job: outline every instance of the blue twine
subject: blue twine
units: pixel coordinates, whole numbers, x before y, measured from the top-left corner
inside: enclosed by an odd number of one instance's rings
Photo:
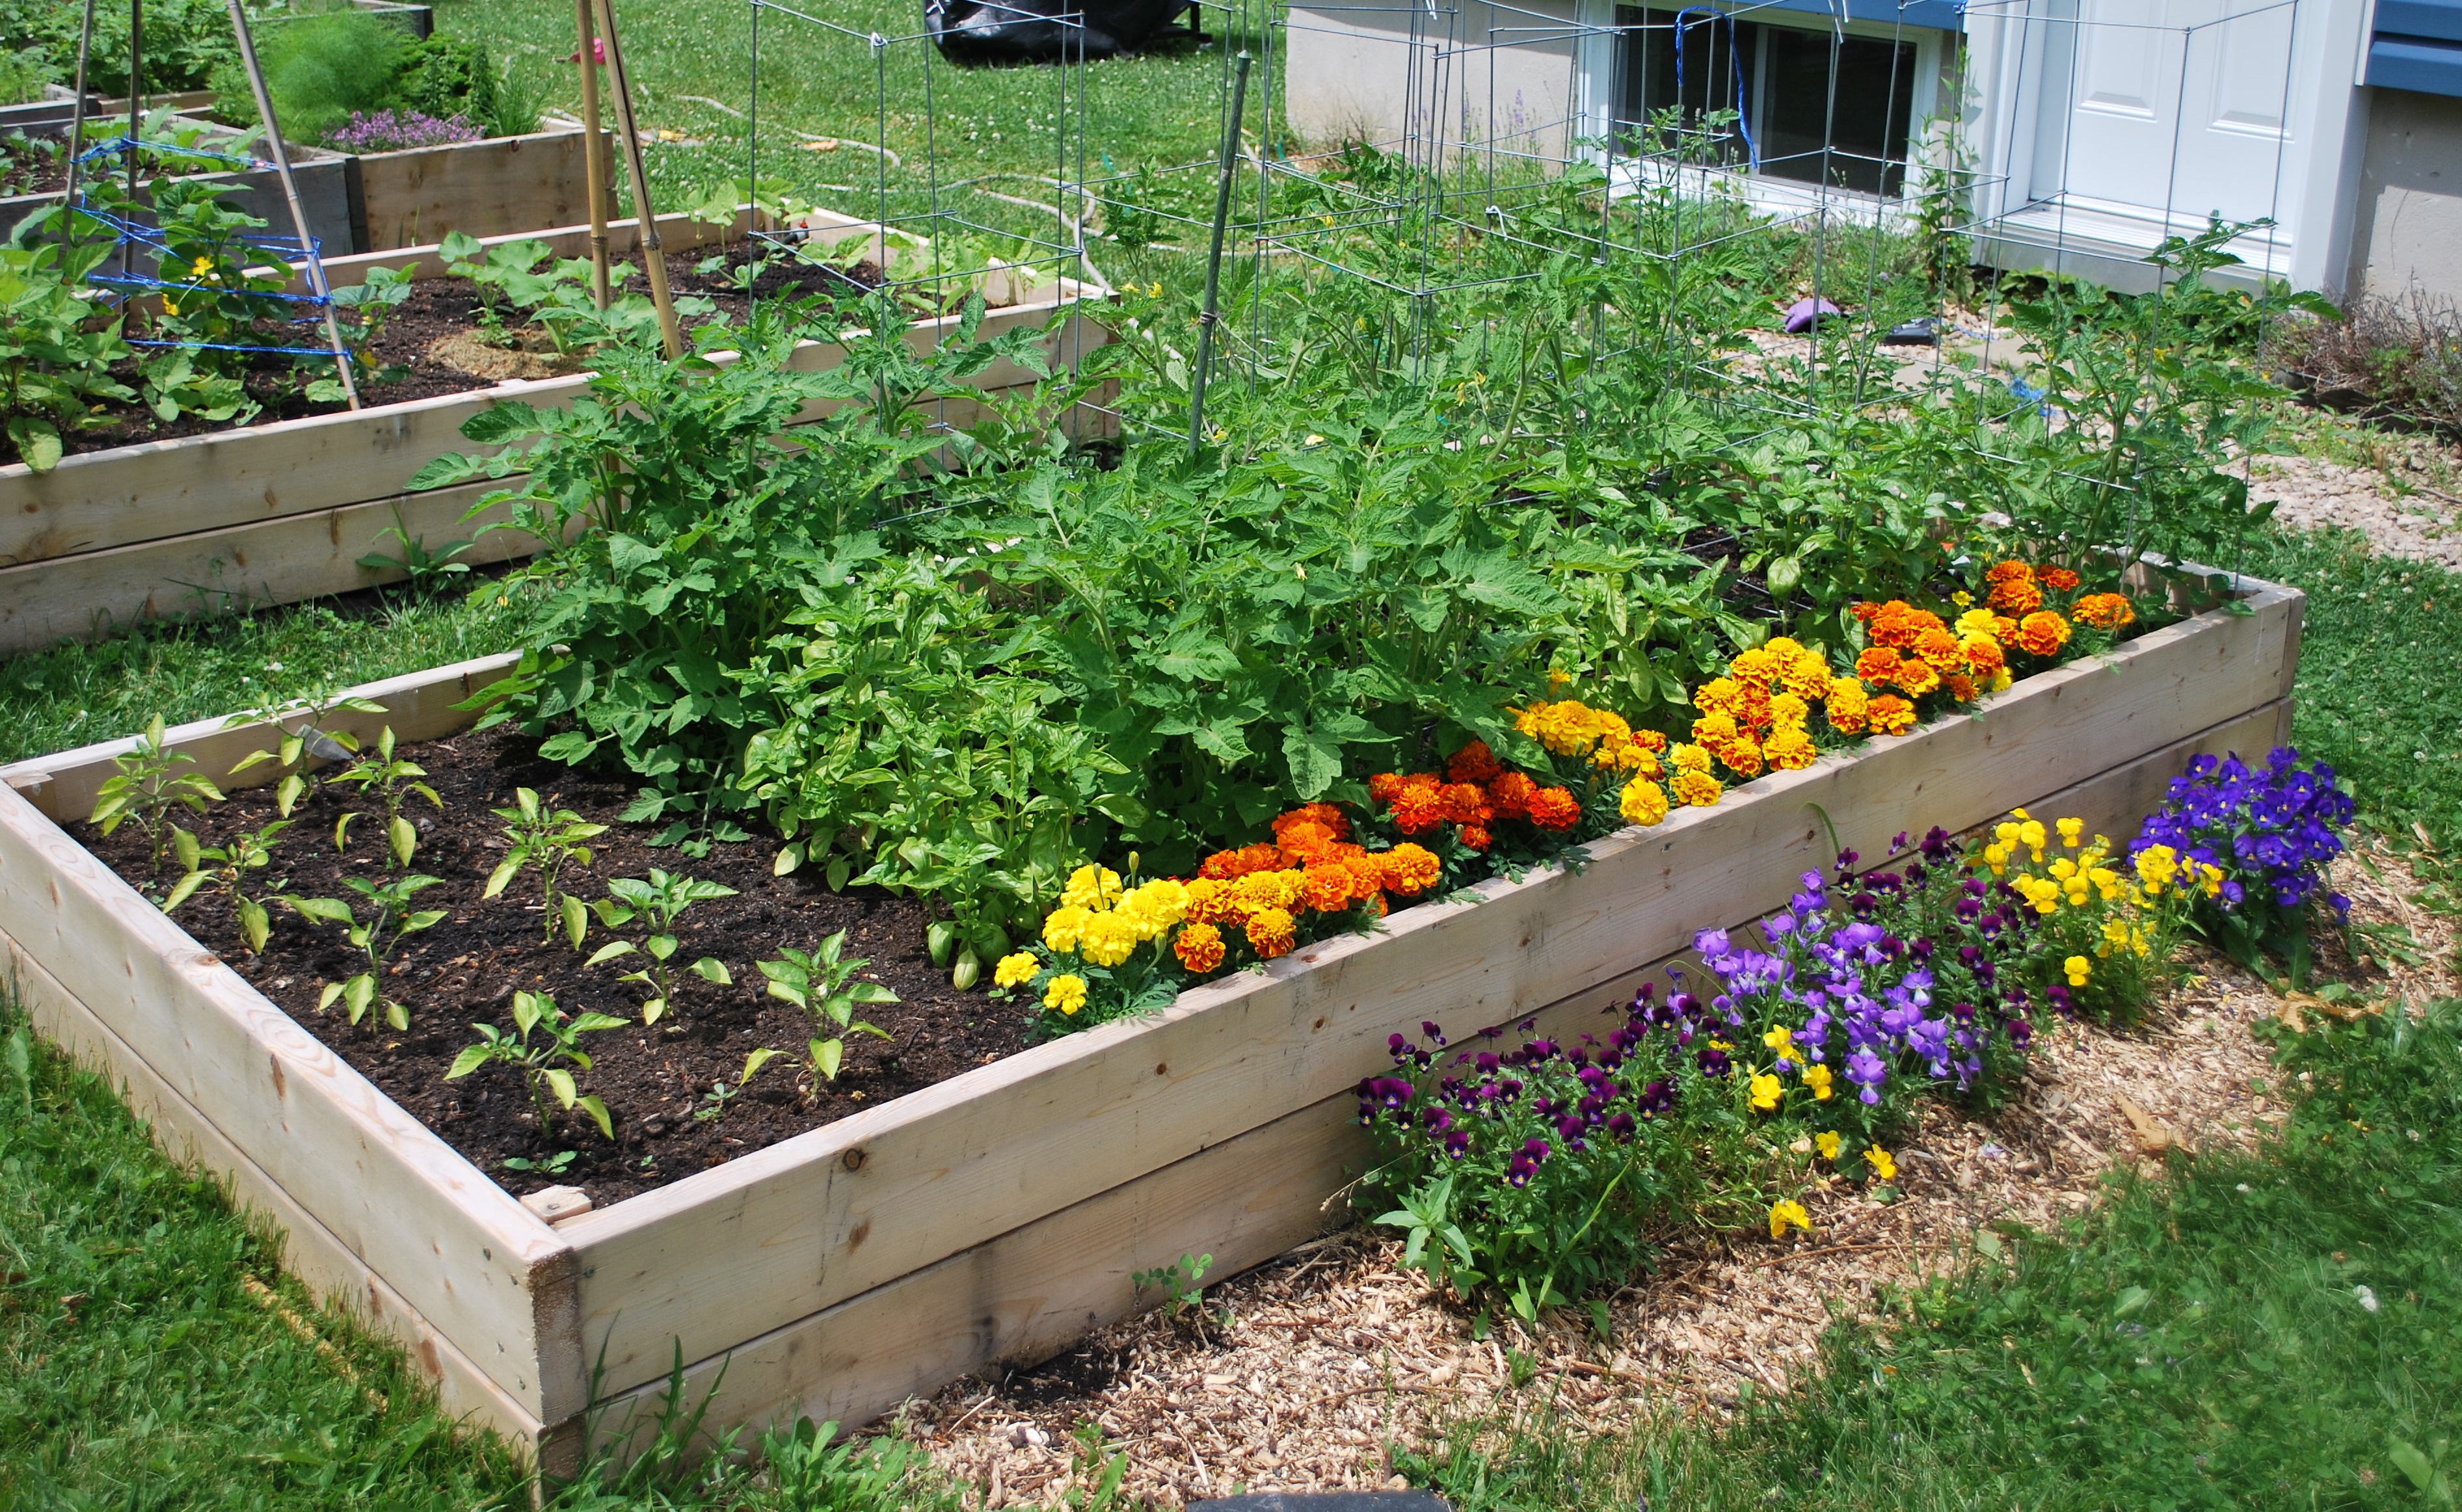
[[[284,291],[237,290],[216,285],[190,282],[179,283],[138,275],[108,275],[97,272],[89,275],[89,284],[110,288],[123,288],[134,291],[153,290],[231,294],[252,299],[277,300],[307,305],[320,309],[331,302],[330,297],[312,294],[296,294]]]
[[[1749,100],[1737,49],[1732,16],[1706,7],[1688,7],[1677,11],[1674,23],[1676,53],[1676,76],[1679,109],[1682,105],[1685,70],[1685,38],[1688,26],[1687,16],[1707,16],[1713,25],[1720,18],[1729,21],[1730,69],[1735,81],[1739,129],[1747,145],[1750,169],[1756,174],[1760,171],[1758,145],[1749,123]]]
[[[114,156],[137,149],[149,150],[161,155],[173,155],[226,163],[238,167],[260,169],[273,166],[270,162],[250,158],[160,141],[145,141],[123,135],[104,141],[81,153],[76,160],[80,164],[106,156]]]
[[[300,355],[332,359],[335,354],[331,347],[282,347],[248,344],[128,338],[125,343],[132,346],[244,352],[271,355]]]

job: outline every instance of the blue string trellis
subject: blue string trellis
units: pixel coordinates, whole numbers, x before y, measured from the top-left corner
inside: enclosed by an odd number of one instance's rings
[[[117,311],[132,300],[160,295],[166,303],[166,313],[175,313],[181,295],[243,296],[256,318],[295,326],[321,321],[333,301],[330,294],[234,288],[205,277],[220,269],[195,270],[187,279],[162,276],[177,256],[162,227],[94,206],[86,198],[86,187],[98,176],[81,171],[77,197],[68,210],[72,229],[87,224],[110,232],[115,251],[88,272],[87,281]],[[226,151],[136,139],[123,135],[101,141],[76,156],[78,167],[121,160],[138,151],[161,158],[178,158],[242,171],[269,170],[270,162]],[[321,241],[242,230],[226,241],[246,250],[245,266],[288,268],[301,260],[321,264]],[[333,347],[126,336],[131,347],[231,352],[334,358]],[[159,270],[150,275],[134,271],[142,263]],[[277,315],[270,312],[287,307],[291,313]]]

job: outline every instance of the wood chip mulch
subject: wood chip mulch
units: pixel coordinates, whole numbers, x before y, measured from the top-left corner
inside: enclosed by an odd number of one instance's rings
[[[1393,1481],[1389,1446],[1428,1443],[1448,1420],[1550,1405],[1569,1432],[1608,1432],[1651,1413],[1719,1413],[1735,1406],[1740,1382],[1776,1393],[1813,1359],[1816,1337],[1834,1318],[1871,1318],[1877,1294],[1960,1264],[1983,1225],[2012,1220],[2043,1230],[2086,1210],[2114,1164],[2250,1143],[2287,1111],[2269,1087],[2269,1050],[2250,1030],[2257,1022],[2351,1010],[2303,994],[2285,1000],[2213,953],[2196,949],[2179,984],[2137,1030],[2123,1033],[2062,1025],[2038,1039],[2044,1051],[2015,1099],[1990,1123],[1934,1106],[1898,1148],[1898,1200],[1878,1202],[1844,1181],[1818,1182],[1803,1195],[1815,1230],[1780,1245],[1753,1232],[1680,1238],[1651,1275],[1613,1297],[1608,1344],[1571,1308],[1535,1332],[1505,1320],[1479,1340],[1467,1311],[1436,1301],[1417,1275],[1397,1270],[1398,1240],[1351,1226],[1206,1291],[1208,1325],[1151,1313],[1101,1331],[1038,1370],[964,1382],[908,1407],[883,1427],[927,1448],[939,1468],[971,1486],[970,1507],[1055,1506],[1081,1480],[1071,1472],[1072,1431],[1091,1420],[1130,1462],[1124,1493],[1166,1507],[1242,1491],[1380,1488]],[[2456,993],[2454,922],[2416,906],[2406,862],[2381,844],[2338,865],[2335,883],[2353,898],[2355,921],[2407,927],[2416,961],[2356,961],[2329,944],[2320,978],[2365,983],[2372,996],[2414,1004]]]

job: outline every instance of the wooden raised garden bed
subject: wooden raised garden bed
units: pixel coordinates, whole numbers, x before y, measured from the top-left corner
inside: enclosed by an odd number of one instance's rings
[[[289,1230],[288,1266],[410,1346],[448,1405],[556,1458],[575,1443],[594,1388],[611,1428],[658,1393],[679,1358],[696,1393],[723,1378],[711,1428],[796,1413],[855,1424],[989,1364],[1034,1362],[1140,1306],[1134,1272],[1210,1252],[1219,1276],[1260,1263],[1315,1233],[1364,1154],[1351,1089],[1387,1065],[1386,1037],[1431,1018],[1464,1026],[1545,1015],[1558,1032],[1630,996],[1638,972],[1684,948],[1698,926],[1742,922],[1779,906],[1836,841],[1878,859],[1900,832],[1976,825],[2022,804],[2127,838],[2193,752],[2259,751],[2286,738],[2303,598],[2295,591],[2251,582],[2235,612],[2210,612],[2023,682],[1969,714],[1734,788],[1722,803],[1594,841],[1579,873],[1551,868],[1393,914],[1383,933],[1313,944],[1272,965],[1189,990],[1167,1011],[1040,1045],[605,1207],[551,1224],[455,1152],[71,838],[125,742],[0,768],[0,927],[18,991],[44,1032],[123,1085],[166,1149],[220,1173]],[[507,664],[497,658],[363,689],[404,741],[445,735],[470,717],[452,708]],[[265,737],[207,721],[171,732],[205,773],[222,773]]]
[[[412,493],[405,486],[422,465],[442,455],[472,448],[460,432],[464,421],[504,399],[560,407],[587,388],[588,374],[508,381],[440,396],[74,454],[44,474],[16,463],[0,467],[0,656],[100,635],[134,621],[289,602],[378,585],[401,574],[359,565],[370,554],[401,555],[393,529],[434,547],[473,534],[462,517],[494,484],[482,482]],[[1044,324],[1102,291],[1065,280],[986,316],[982,335]],[[326,266],[335,288],[358,282],[376,266],[441,275],[445,261],[432,245],[332,260]],[[660,235],[669,252],[741,239],[745,222],[730,230],[680,216],[659,217]],[[1049,344],[1054,363],[1071,365],[1111,337],[1098,322],[1074,315]],[[482,565],[536,549],[515,531],[488,532],[461,560]],[[971,387],[994,396],[1034,383],[1030,371],[1003,361],[967,379]],[[831,242],[878,234],[871,224],[816,210],[810,219],[815,235]],[[588,256],[587,226],[523,234],[549,243],[560,258]],[[941,341],[958,323],[952,316],[915,323],[906,337],[919,354]],[[836,343],[804,342],[794,365],[820,372],[844,358]],[[609,227],[613,255],[637,256],[637,224],[624,220]],[[975,421],[975,407],[951,401],[942,419],[959,427]],[[810,408],[806,421],[835,408],[831,401]]]

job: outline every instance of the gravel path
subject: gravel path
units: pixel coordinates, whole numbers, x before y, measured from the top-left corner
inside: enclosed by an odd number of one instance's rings
[[[2462,497],[2413,482],[2414,492],[2402,497],[2382,471],[2305,456],[2262,456],[2256,461],[2251,481],[2251,498],[2277,501],[2276,520],[2298,528],[2336,527],[2365,532],[2379,552],[2437,563],[2451,570],[2462,570]]]

